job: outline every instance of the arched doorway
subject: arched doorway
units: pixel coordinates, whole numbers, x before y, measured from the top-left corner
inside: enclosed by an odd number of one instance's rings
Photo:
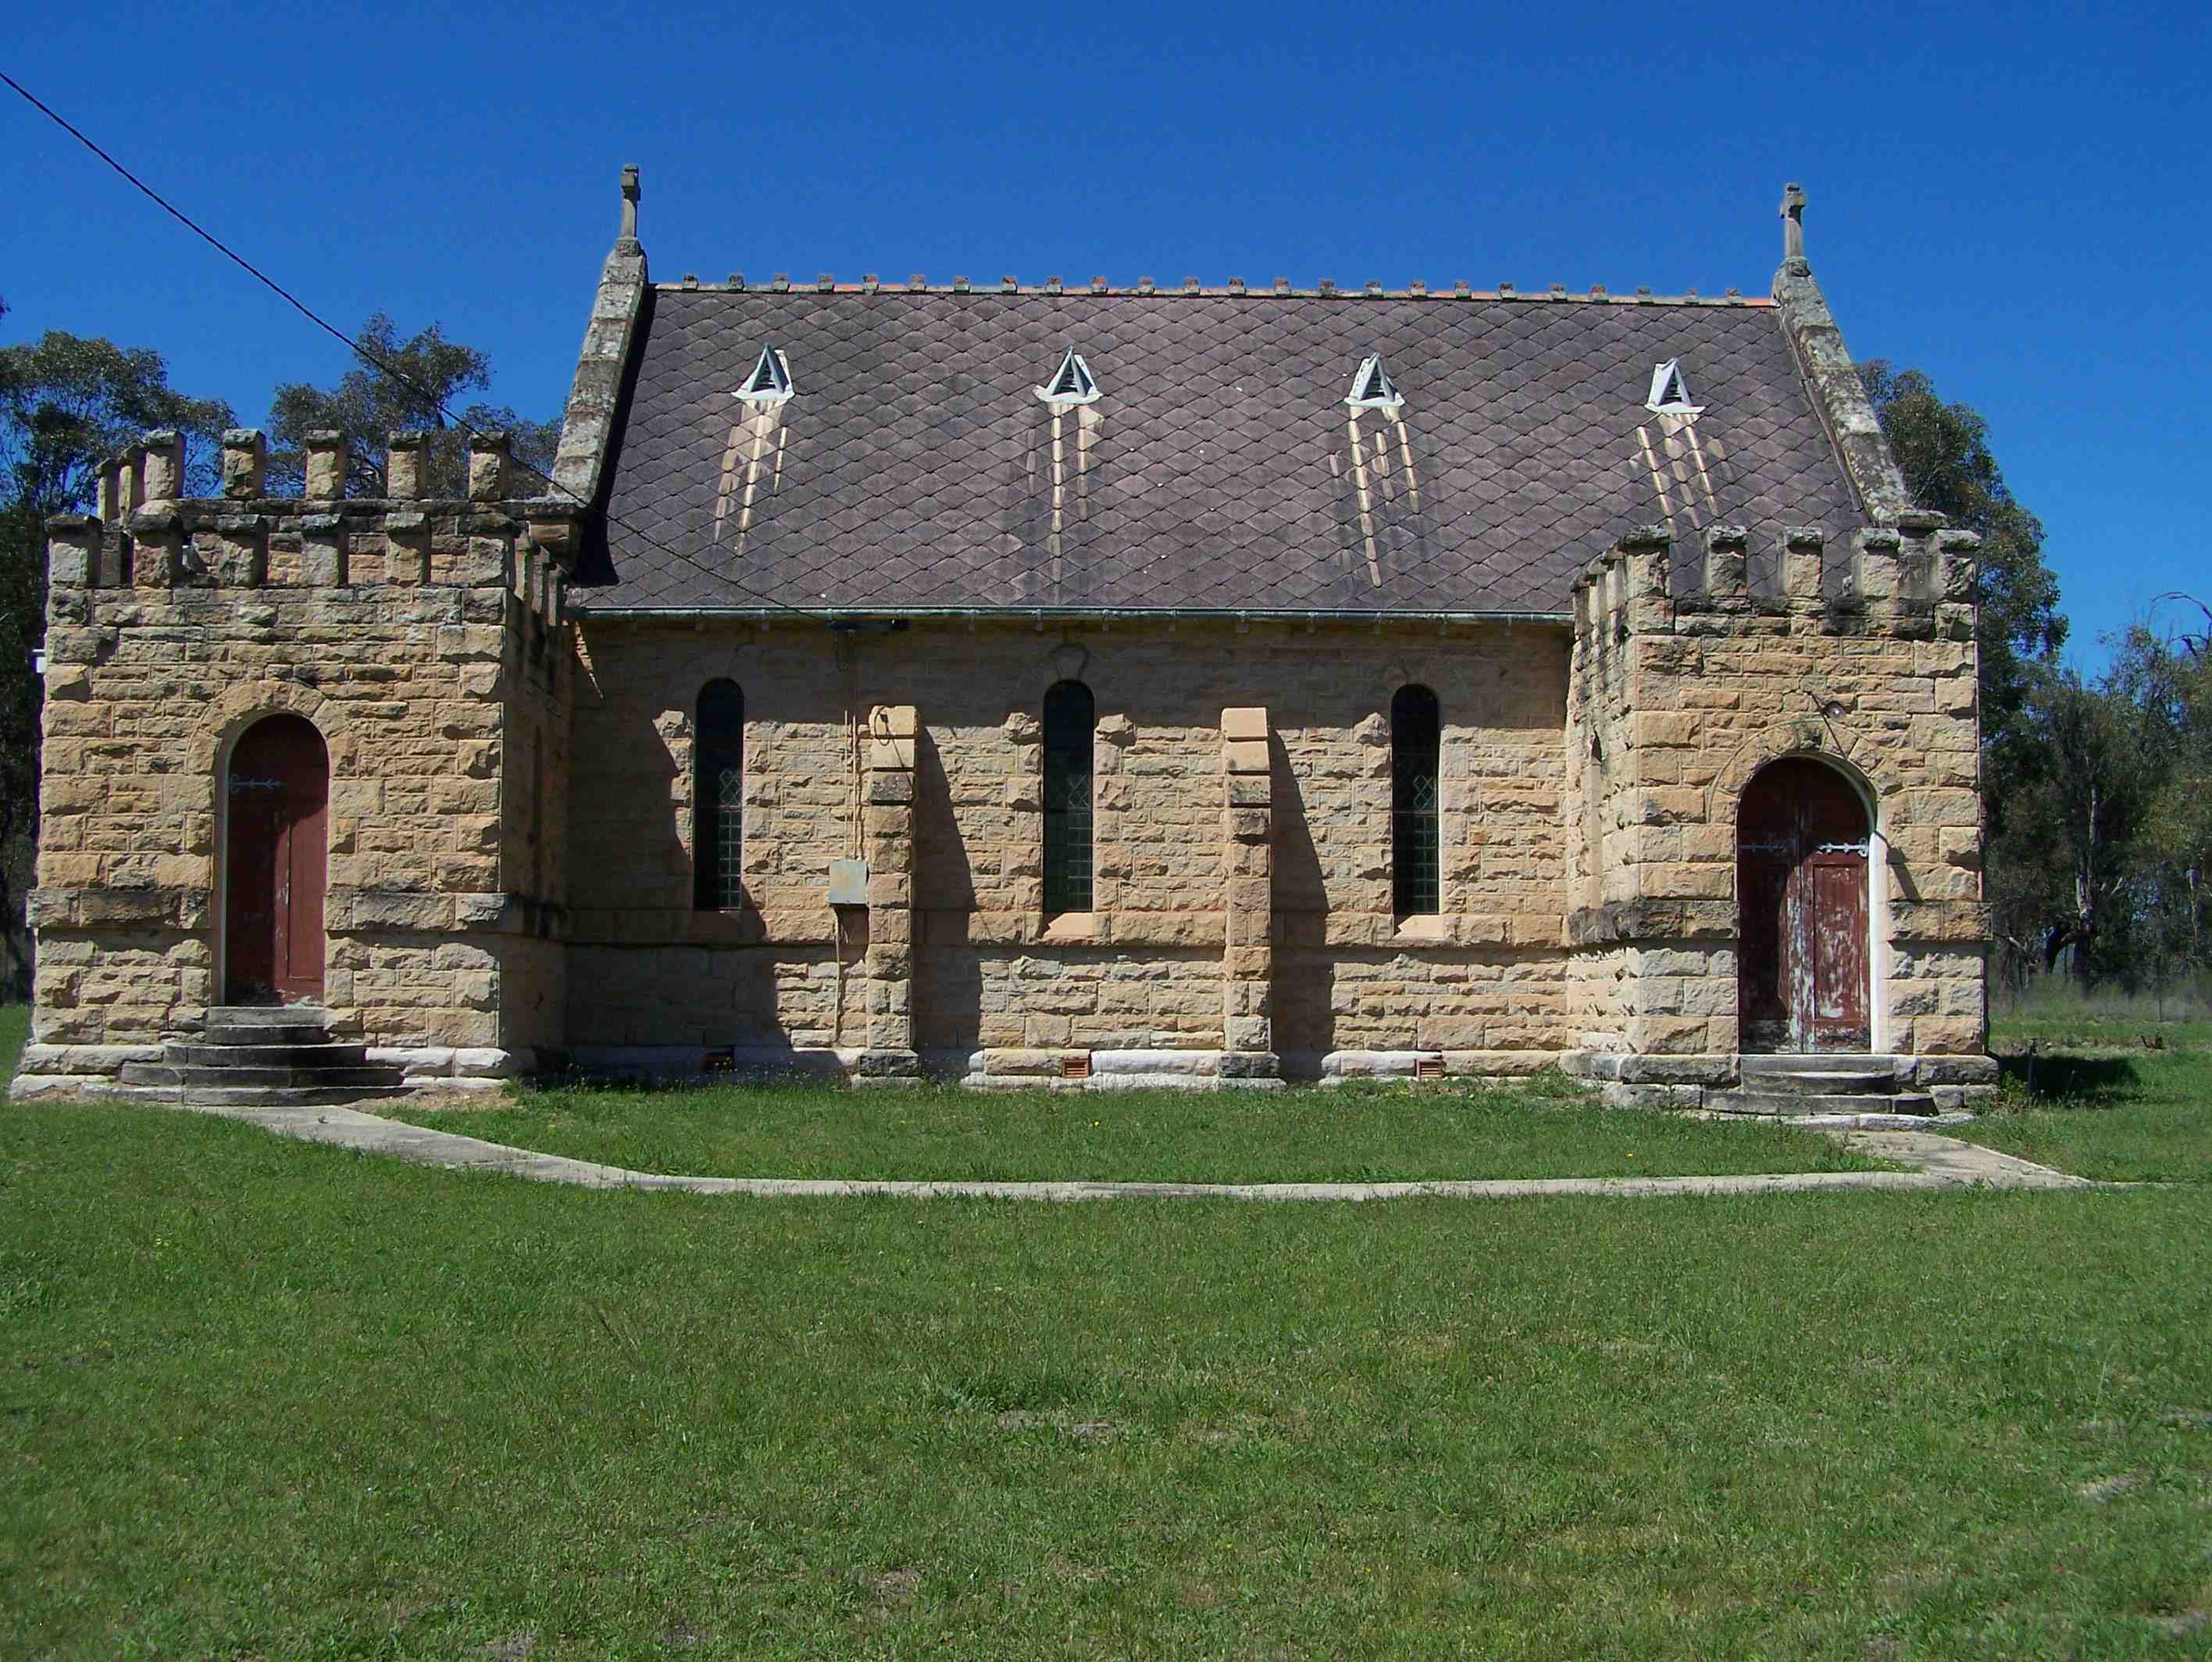
[[[324,911],[329,769],[325,745],[313,725],[295,714],[265,717],[242,735],[231,753],[226,782],[225,1001],[234,1004],[320,999],[324,987]]]
[[[1855,786],[1834,768],[1811,758],[1790,756],[1765,767],[1744,791],[1738,810],[1737,883],[1740,923],[1739,996],[1740,1047],[1746,1052],[1865,1052],[1870,1046],[1869,868],[1870,830],[1867,809]]]

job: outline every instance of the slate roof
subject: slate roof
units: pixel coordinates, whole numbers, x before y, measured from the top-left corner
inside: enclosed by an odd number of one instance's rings
[[[1822,526],[1834,548],[1865,521],[1775,308],[1769,302],[1337,294],[765,289],[662,285],[647,294],[630,389],[608,458],[604,546],[586,565],[571,599],[586,610],[795,606],[866,612],[975,609],[1455,614],[1565,612],[1575,571],[1628,527],[1671,520],[1683,547],[1710,523],[1748,525],[1755,550],[1790,524]],[[1036,396],[1071,348],[1082,354],[1102,396],[1057,415]],[[1404,403],[1398,412],[1350,412],[1343,402],[1364,358],[1379,351]],[[750,406],[733,397],[769,347],[784,353],[795,395],[781,405]],[[1656,365],[1678,358],[1701,415],[1665,419],[1645,408]]]

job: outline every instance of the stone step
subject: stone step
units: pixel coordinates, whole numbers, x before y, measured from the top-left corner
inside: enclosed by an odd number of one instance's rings
[[[316,1045],[329,1041],[329,1012],[307,1006],[284,1008],[270,1007],[211,1008],[200,1025],[178,1036],[190,1041],[218,1046]]]
[[[337,1107],[412,1095],[411,1088],[403,1085],[343,1086],[340,1087],[215,1086],[151,1086],[133,1088],[133,1094],[187,1105],[204,1107]]]
[[[168,1065],[217,1067],[279,1066],[299,1069],[329,1067],[360,1067],[367,1065],[366,1046],[358,1042],[319,1041],[305,1033],[297,1043],[211,1043],[192,1040],[169,1040],[163,1045],[163,1058]]]
[[[185,1035],[183,1041],[222,1048],[289,1046],[313,1046],[331,1042],[326,1029],[319,1027],[270,1025],[264,1027],[231,1027]]]
[[[398,1086],[403,1079],[398,1070],[387,1066],[350,1066],[298,1068],[287,1066],[211,1066],[162,1063],[129,1063],[119,1071],[118,1078],[126,1085],[179,1086],[190,1090],[224,1088],[325,1089],[342,1091]]]
[[[1886,1068],[1858,1068],[1795,1069],[1784,1071],[1754,1068],[1747,1057],[1741,1067],[1743,1089],[1765,1093],[1809,1095],[1883,1095],[1894,1091],[1899,1084],[1894,1071]]]
[[[1773,1075],[1834,1071],[1878,1071],[1887,1075],[1898,1073],[1900,1065],[1911,1059],[1885,1053],[1844,1052],[1746,1053],[1741,1058],[1742,1071]]]
[[[1843,1093],[1819,1095],[1764,1089],[1708,1092],[1704,1102],[1705,1110],[1713,1113],[1788,1119],[1845,1114],[1931,1116],[1937,1113],[1934,1096],[1924,1093]]]
[[[1888,1113],[1803,1115],[1792,1119],[1790,1124],[1809,1129],[1927,1131],[1972,1123],[1977,1117],[1971,1111],[1941,1111],[1930,1116]]]
[[[204,1024],[209,1031],[240,1026],[327,1028],[331,1011],[317,1004],[268,1005],[211,1006],[206,1010]]]

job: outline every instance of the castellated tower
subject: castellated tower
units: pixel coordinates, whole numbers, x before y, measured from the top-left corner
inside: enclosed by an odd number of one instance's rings
[[[1802,193],[1791,185],[1783,203],[1789,242],[1773,292],[1797,355],[1870,523],[1834,549],[1818,528],[1707,525],[1681,541],[1669,525],[1630,531],[1577,580],[1566,731],[1568,941],[1579,1071],[1608,1082],[1613,1101],[1695,1105],[1710,1088],[1736,1083],[1747,1055],[1838,1052],[1897,1058],[1900,1080],[1953,1101],[1987,1088],[1995,1072],[1984,1052],[1987,913],[1982,900],[1974,536],[1914,507],[1802,250]]]
[[[1901,526],[1857,531],[1846,563],[1826,561],[1820,533],[1804,527],[1784,532],[1778,588],[1762,594],[1749,585],[1744,529],[1716,525],[1688,560],[1678,560],[1662,526],[1632,534],[1590,567],[1578,585],[1568,725],[1570,937],[1583,1041],[1599,1073],[1686,1084],[1728,1077],[1724,1058],[1793,1035],[1744,1031],[1763,1016],[1748,986],[1762,949],[1749,914],[1770,829],[1746,792],[1765,771],[1797,762],[1796,785],[1826,770],[1857,798],[1863,825],[1839,827],[1825,893],[1805,896],[1806,929],[1859,934],[1835,943],[1838,965],[1866,980],[1864,1007],[1810,1011],[1816,1027],[1832,1022],[1838,1050],[1918,1054],[1929,1081],[1948,1077],[1932,1059],[1982,1051],[1984,918],[1980,895],[1976,656],[1970,595],[1977,538],[1909,514]],[[1604,1065],[1612,1052],[1644,1058],[1625,1074]]]
[[[161,1036],[192,1028],[212,1005],[315,1001],[329,1010],[329,1029],[410,1075],[492,1076],[529,1065],[533,1047],[557,1039],[564,968],[554,937],[564,894],[563,803],[574,649],[562,611],[570,515],[560,504],[514,497],[504,435],[480,435],[470,456],[466,500],[424,500],[425,434],[391,435],[387,500],[345,498],[346,445],[337,434],[310,434],[304,497],[268,496],[262,434],[238,430],[224,435],[220,498],[183,498],[183,439],[157,432],[104,470],[100,513],[51,521],[42,828],[31,918],[38,934],[34,1029],[21,1084],[66,1086],[158,1058]],[[270,802],[326,837],[327,861],[295,856]],[[253,873],[220,900],[217,872]]]

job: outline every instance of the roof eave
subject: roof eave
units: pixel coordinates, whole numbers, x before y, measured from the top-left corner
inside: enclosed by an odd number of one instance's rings
[[[1528,610],[1443,610],[1407,609],[974,607],[789,606],[770,605],[663,607],[594,605],[572,594],[569,610],[580,618],[647,622],[685,622],[795,619],[803,622],[975,620],[1003,622],[1199,621],[1380,623],[1398,622],[1571,626],[1572,613]]]

